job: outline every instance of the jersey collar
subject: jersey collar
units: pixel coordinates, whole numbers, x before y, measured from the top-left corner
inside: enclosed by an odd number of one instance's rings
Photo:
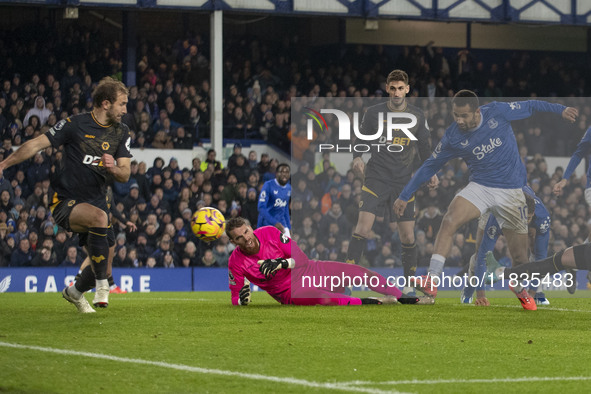
[[[91,111],[91,115],[93,120],[101,127],[106,128],[108,128],[112,125],[105,125],[99,122],[95,116],[94,113],[94,111]]]

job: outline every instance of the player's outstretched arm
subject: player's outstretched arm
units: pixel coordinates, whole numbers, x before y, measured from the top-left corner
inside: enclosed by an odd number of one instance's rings
[[[260,266],[259,271],[268,278],[274,276],[279,269],[285,269],[289,268],[291,269],[295,267],[295,260],[292,258],[278,258],[280,259],[275,259],[259,260],[258,263]]]
[[[17,150],[0,163],[0,175],[6,169],[12,166],[20,163],[34,156],[38,152],[52,145],[46,135],[43,134],[39,136],[22,144],[18,150]]]

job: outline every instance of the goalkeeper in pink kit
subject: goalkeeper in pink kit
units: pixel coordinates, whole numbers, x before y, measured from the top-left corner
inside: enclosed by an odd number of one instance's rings
[[[237,246],[230,256],[228,265],[232,305],[248,305],[250,301],[250,283],[257,285],[282,304],[303,305],[347,305],[404,303],[409,304],[433,303],[429,297],[406,297],[395,287],[389,285],[384,277],[372,271],[360,266],[330,261],[320,261],[310,260],[291,239],[272,226],[267,226],[254,230],[244,218],[231,218],[226,224],[226,231],[232,243]],[[356,279],[371,289],[386,296],[382,298],[357,298],[343,294],[345,287],[350,285],[344,278]]]

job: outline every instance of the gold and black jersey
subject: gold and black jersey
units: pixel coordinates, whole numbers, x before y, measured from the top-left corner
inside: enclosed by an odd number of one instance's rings
[[[369,107],[364,115],[361,125],[361,133],[367,135],[375,134],[380,128],[380,120],[384,123],[382,136],[379,140],[380,143],[398,145],[402,147],[401,151],[390,151],[386,149],[372,150],[370,158],[366,166],[365,178],[375,178],[390,184],[407,183],[410,179],[414,170],[413,163],[418,153],[421,163],[431,155],[430,136],[423,110],[406,102],[405,110],[392,111],[388,106],[388,101]],[[387,141],[387,114],[393,112],[403,112],[413,114],[417,120],[416,125],[408,130],[419,140],[413,141],[401,130],[393,130],[391,139]],[[402,118],[398,119],[394,116],[393,123],[405,124],[410,122],[408,118]]]
[[[108,153],[116,159],[124,157],[131,158],[129,128],[123,123],[108,125],[103,125],[98,122],[91,113],[85,113],[62,120],[49,130],[46,135],[53,146],[57,148],[63,145],[64,153],[62,167],[57,180],[52,185],[60,199],[74,199],[78,201],[90,201],[106,194],[106,186],[110,176],[103,165],[101,158],[103,154]]]

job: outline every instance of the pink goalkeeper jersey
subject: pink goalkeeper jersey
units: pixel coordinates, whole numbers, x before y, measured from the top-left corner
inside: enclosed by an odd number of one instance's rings
[[[239,297],[239,293],[244,284],[244,277],[252,283],[264,290],[280,303],[285,298],[289,298],[291,290],[291,269],[282,269],[277,271],[276,275],[269,279],[259,272],[259,267],[258,260],[285,258],[292,258],[292,243],[291,239],[283,234],[276,228],[272,226],[264,226],[253,231],[260,244],[260,249],[258,253],[253,255],[245,254],[240,248],[236,248],[232,253],[228,263],[232,305],[238,305]],[[307,256],[298,247],[294,242],[294,253],[293,257],[297,264],[308,260]]]

